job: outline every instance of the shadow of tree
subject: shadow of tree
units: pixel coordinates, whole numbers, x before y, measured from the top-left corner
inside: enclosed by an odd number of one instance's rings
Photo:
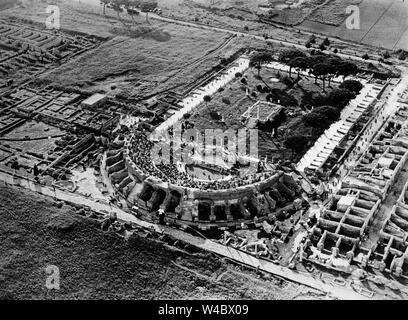
[[[130,38],[149,38],[159,42],[166,42],[172,39],[170,33],[158,28],[150,26],[134,26],[130,28],[120,27],[115,27],[110,28],[110,32],[116,35],[126,36]]]

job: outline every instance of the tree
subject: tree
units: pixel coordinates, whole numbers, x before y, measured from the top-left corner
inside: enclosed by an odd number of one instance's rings
[[[298,69],[298,79],[300,79],[300,72],[305,70],[310,67],[310,62],[308,58],[306,57],[298,57],[294,59],[290,61],[289,61],[288,65],[290,66],[290,75],[289,75],[291,78],[291,69],[294,68]]]
[[[263,64],[272,61],[273,58],[271,53],[264,51],[260,52],[258,52],[253,55],[250,59],[250,67],[255,68],[258,70],[258,77],[260,77],[260,73]]]
[[[328,96],[327,101],[328,104],[337,108],[342,109],[348,104],[350,100],[355,98],[356,94],[353,92],[347,89],[341,88],[333,90],[332,90]]]
[[[321,106],[314,109],[313,109],[312,113],[318,113],[323,114],[326,118],[332,122],[339,120],[341,112],[340,111],[338,108],[331,106]]]
[[[212,101],[212,100],[211,96],[207,95],[206,94],[203,98],[204,103],[205,101],[206,107],[208,107],[208,103]]]
[[[106,11],[106,4],[107,6],[110,2],[110,0],[100,0],[100,2],[103,6],[103,15],[105,15]]]
[[[309,139],[307,137],[303,136],[296,135],[294,136],[287,137],[284,143],[286,148],[290,149],[294,152],[297,153],[301,153],[309,143]]]
[[[306,56],[306,54],[299,50],[295,49],[291,49],[283,51],[280,55],[279,60],[279,61],[285,64],[286,64],[290,61],[300,57],[305,58]]]
[[[326,116],[320,113],[311,113],[304,115],[302,119],[305,125],[306,125],[320,132],[328,128],[329,127],[331,122],[329,120]]]
[[[294,49],[289,49],[291,50],[286,50],[281,53],[279,59],[279,61],[289,66],[289,77],[291,77],[292,68],[298,63],[298,58],[302,58],[306,59],[307,58],[306,54],[301,51]]]
[[[329,39],[326,37],[323,42],[323,45],[327,46],[331,46],[329,45],[331,44]]]
[[[106,17],[105,10],[106,6],[111,7],[116,13],[119,21],[127,28],[130,33],[133,27],[138,28],[138,23],[134,19],[134,15],[140,14],[135,8],[139,6],[141,10],[146,12],[146,20],[149,24],[148,16],[148,12],[154,10],[157,6],[157,1],[153,0],[146,1],[136,0],[99,0],[103,5],[103,13]],[[127,13],[131,18],[132,24],[122,19],[121,14],[125,9]]]
[[[343,88],[356,93],[356,94],[360,93],[360,92],[363,88],[363,86],[359,81],[355,80],[345,80],[339,87],[339,88]]]
[[[343,78],[345,78],[350,75],[356,75],[358,71],[358,69],[356,65],[354,63],[346,61],[343,61],[342,63],[337,66],[337,74],[343,76]]]
[[[314,65],[312,69],[312,73],[314,74],[316,82],[319,77],[322,80],[323,84],[323,91],[325,91],[325,84],[326,78],[330,72],[331,72],[332,68],[329,63],[321,63]]]

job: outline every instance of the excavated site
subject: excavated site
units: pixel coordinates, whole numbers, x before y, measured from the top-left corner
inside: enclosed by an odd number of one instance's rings
[[[7,218],[2,227],[8,260],[0,256],[0,295],[6,298],[180,298],[203,299],[217,297],[221,299],[407,299],[408,292],[408,68],[392,54],[387,64],[339,51],[345,42],[316,35],[311,48],[301,43],[289,44],[233,32],[220,36],[223,31],[170,21],[156,8],[135,7],[137,26],[150,22],[146,38],[118,32],[123,19],[130,24],[124,8],[121,19],[116,19],[114,6],[90,8],[63,7],[64,12],[71,12],[68,25],[51,30],[39,23],[26,4],[19,18],[17,6],[0,12],[0,178],[2,185],[1,215]],[[109,277],[101,286],[102,297],[96,292],[78,291],[75,279],[55,296],[36,290],[33,279],[25,292],[21,283],[10,285],[10,279],[20,276],[11,263],[23,263],[28,269],[33,265],[20,257],[25,250],[42,251],[32,244],[23,248],[19,240],[42,241],[40,233],[18,236],[19,219],[26,225],[46,223],[56,250],[66,257],[63,249],[69,241],[92,257],[94,251],[107,256],[108,261],[130,261],[118,267],[117,295],[110,292],[111,281],[105,263],[90,267],[100,277]],[[135,270],[148,282],[149,276],[139,261],[133,269],[133,260],[144,259],[155,272],[157,282],[168,281],[162,293],[150,280],[151,290],[137,295],[121,275],[132,269],[130,279],[142,287]],[[186,37],[194,30],[201,32],[199,42],[185,41],[187,56],[173,61],[160,51],[160,45],[180,47],[179,37]],[[71,30],[76,10],[85,10],[84,16],[94,18],[104,31]],[[137,50],[139,40],[152,46],[144,53],[156,60],[130,60],[132,50]],[[109,51],[109,45],[115,42],[130,44],[123,59],[120,49]],[[71,270],[77,268],[55,254],[46,256]],[[26,217],[16,205],[34,209]],[[142,80],[144,71],[160,77]],[[91,245],[85,234],[99,242]],[[87,265],[78,262],[85,276]],[[30,275],[19,267],[24,279]],[[100,66],[93,58],[106,60]],[[81,261],[76,252],[72,261]],[[321,41],[326,47],[317,49]]]

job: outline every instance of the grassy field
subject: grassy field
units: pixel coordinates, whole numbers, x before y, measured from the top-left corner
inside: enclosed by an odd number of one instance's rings
[[[0,2],[0,10],[8,9],[14,7],[18,2],[18,0],[3,0],[1,1]]]
[[[18,189],[8,188],[0,184],[0,279],[0,299],[199,299],[321,299],[325,297],[307,288],[270,277],[261,279],[253,273],[227,263],[212,255],[202,252],[189,253],[137,235],[127,242],[111,234],[105,234],[91,221],[75,215],[70,207],[56,208],[53,203],[36,194]],[[46,275],[45,271],[46,265],[56,265],[60,271],[60,290],[49,291],[45,286]]]
[[[76,87],[89,91],[101,91],[113,94],[121,94],[135,99],[174,88],[179,92],[183,92],[185,86],[204,75],[218,65],[222,58],[227,58],[243,47],[255,47],[265,45],[260,41],[243,38],[233,38],[228,34],[215,31],[189,27],[166,23],[151,19],[149,24],[141,17],[135,18],[135,23],[131,34],[125,33],[124,26],[113,12],[106,10],[108,18],[103,16],[101,7],[88,5],[84,3],[57,1],[61,12],[61,28],[110,38],[109,40],[94,51],[86,53],[74,60],[40,77],[40,81],[64,87]],[[40,0],[34,0],[37,5],[15,8],[4,11],[7,17],[21,18],[37,22],[45,21],[45,8],[48,2]],[[123,14],[124,22],[130,24],[129,17]]]
[[[92,91],[102,91],[113,94],[120,93],[128,97],[139,98],[173,88],[174,91],[183,92],[185,87],[205,74],[220,63],[222,58],[226,58],[245,47],[255,47],[253,41],[239,38],[231,39],[227,34],[173,25],[168,25],[165,30],[171,35],[171,40],[164,42],[160,42],[150,39],[134,39],[119,36],[110,40],[91,52],[87,53],[52,71],[43,75],[38,79],[64,87],[77,87]]]
[[[180,28],[176,26],[168,26],[166,30],[171,36],[170,40],[161,42],[150,39],[134,39],[119,36],[105,43],[95,50],[84,55],[47,74],[43,78],[63,86],[78,86],[82,87],[93,86],[98,82],[102,82],[110,77],[125,76],[133,81],[142,81],[148,83],[146,90],[152,90],[156,88],[157,83],[162,83],[175,72],[187,66],[190,61],[203,56],[216,45],[226,41],[225,35],[208,31],[199,32],[188,28]]]

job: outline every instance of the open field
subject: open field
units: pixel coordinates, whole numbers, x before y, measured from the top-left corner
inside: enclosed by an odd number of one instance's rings
[[[193,32],[188,28],[179,28],[175,26],[170,26],[166,29],[171,35],[171,40],[164,42],[159,42],[149,39],[133,39],[119,36],[102,45],[92,52],[86,54],[43,76],[42,78],[58,85],[65,86],[75,86],[86,88],[101,85],[114,84],[122,78],[125,86],[122,90],[130,89],[129,95],[133,97],[135,91],[154,91],[159,84],[164,84],[168,78],[187,66],[191,61],[204,56],[215,47],[227,41],[226,35],[209,31]],[[219,63],[218,59],[212,63]]]
[[[342,39],[357,41],[365,44],[383,47],[387,49],[403,49],[408,50],[408,3],[400,0],[365,0],[359,5],[361,17],[361,28],[358,30],[348,30],[345,21],[339,26],[328,25],[331,21],[329,17],[326,23],[317,22],[308,19],[298,27],[304,30],[326,34],[330,36],[344,38]],[[321,11],[317,10],[314,17],[320,16],[323,18],[314,20],[320,20],[330,16],[325,13],[328,9],[322,7]],[[343,7],[339,5],[336,10],[333,8],[334,15],[340,14],[346,10],[346,2]]]
[[[223,33],[177,26],[178,25],[167,25],[166,30],[171,36],[171,40],[164,42],[159,42],[149,39],[135,39],[119,36],[114,38],[103,44],[98,48],[52,71],[41,76],[40,80],[50,84],[65,87],[76,87],[90,91],[102,91],[113,95],[119,94],[132,98],[139,98],[168,90],[182,93],[189,85],[220,65],[221,59],[230,57],[241,49],[249,47],[265,46],[250,39],[231,37]]]
[[[11,8],[17,3],[19,2],[16,0],[2,0],[0,3],[0,10],[2,10],[6,9]]]
[[[7,188],[2,184],[0,188],[0,238],[2,245],[0,251],[0,298],[7,299],[180,299],[314,299],[325,298],[313,290],[274,278],[260,279],[252,272],[248,272],[222,261],[217,257],[201,252],[189,253],[140,236],[135,236],[127,242],[111,234],[103,233],[95,222],[75,215],[73,209],[69,207],[58,209],[49,201],[36,194],[18,189]],[[45,286],[46,273],[44,268],[48,265],[56,265],[60,270],[61,288],[57,291],[48,291]]]
[[[102,13],[102,8],[84,3],[70,2],[58,2],[61,12],[61,25],[63,29],[106,37],[110,39],[98,48],[79,57],[60,67],[41,76],[39,80],[54,85],[65,87],[74,87],[89,91],[102,91],[112,94],[121,94],[127,97],[138,98],[171,89],[180,92],[184,91],[184,87],[206,74],[219,65],[221,59],[230,57],[242,48],[249,47],[265,46],[261,41],[245,38],[237,38],[225,33],[171,24],[152,19],[148,25],[143,17],[136,17],[132,35],[125,33],[125,27],[112,10],[106,8],[107,19]],[[40,23],[45,20],[45,7],[47,3],[42,1],[37,1],[35,6],[23,8],[17,8],[4,11],[8,17],[19,19],[21,18]],[[123,14],[123,22],[131,24],[129,16]]]

